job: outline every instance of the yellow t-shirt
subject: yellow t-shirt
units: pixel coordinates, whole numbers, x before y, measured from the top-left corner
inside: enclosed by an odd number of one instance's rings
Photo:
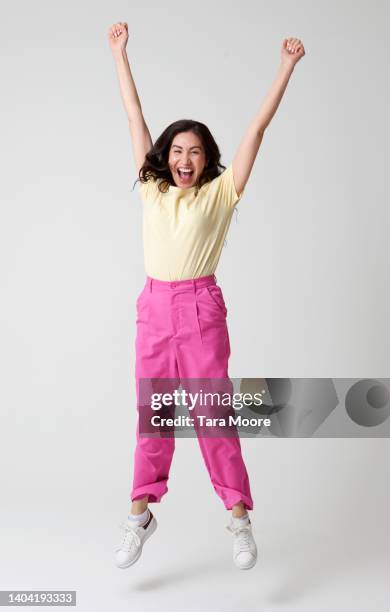
[[[171,281],[191,279],[214,274],[220,257],[225,237],[229,228],[235,204],[239,201],[244,191],[237,195],[233,178],[232,163],[220,175],[201,187],[195,197],[195,187],[183,188],[176,186],[169,186],[169,190],[165,193],[160,192],[158,188],[159,179],[139,184],[139,191],[144,204],[143,213],[143,239],[145,270],[147,275],[155,279]]]

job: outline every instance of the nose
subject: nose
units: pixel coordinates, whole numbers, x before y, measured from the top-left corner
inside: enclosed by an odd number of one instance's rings
[[[183,153],[182,161],[183,165],[187,165],[186,166],[190,165],[190,155],[188,152],[187,154]]]

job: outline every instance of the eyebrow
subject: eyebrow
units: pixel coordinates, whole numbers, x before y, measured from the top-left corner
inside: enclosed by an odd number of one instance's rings
[[[184,148],[179,145],[172,145],[172,148],[179,148],[181,149]],[[197,145],[195,146],[190,147],[190,149],[199,148],[200,150],[201,146]]]

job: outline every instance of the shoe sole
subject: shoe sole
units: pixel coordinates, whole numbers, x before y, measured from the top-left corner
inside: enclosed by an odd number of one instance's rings
[[[137,556],[128,563],[125,565],[120,565],[116,564],[116,566],[120,569],[125,569],[129,567],[135,563],[140,557],[142,553],[143,547],[148,538],[154,533],[157,528],[158,523],[155,517],[153,517],[147,532],[143,540],[142,545],[139,550]]]

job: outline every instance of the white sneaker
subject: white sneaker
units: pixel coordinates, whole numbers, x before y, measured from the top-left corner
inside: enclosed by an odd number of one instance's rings
[[[256,564],[257,558],[257,547],[252,532],[252,527],[249,519],[248,524],[238,527],[234,527],[232,521],[226,527],[230,532],[234,534],[233,551],[233,560],[236,566],[241,569],[250,569]]]
[[[157,527],[157,523],[156,519],[149,509],[149,517],[145,524],[137,527],[132,526],[129,521],[121,523],[120,527],[124,530],[124,534],[121,544],[115,549],[115,562],[116,566],[123,569],[129,567],[137,561],[141,555],[144,542],[153,534]]]

